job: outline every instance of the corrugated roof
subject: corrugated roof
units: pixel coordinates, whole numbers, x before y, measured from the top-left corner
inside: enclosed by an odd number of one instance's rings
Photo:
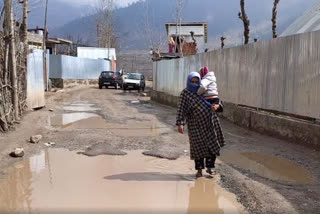
[[[320,30],[320,0],[317,0],[306,12],[293,23],[279,36],[285,36],[309,32]]]

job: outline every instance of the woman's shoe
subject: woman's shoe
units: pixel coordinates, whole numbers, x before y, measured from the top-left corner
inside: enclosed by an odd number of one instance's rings
[[[208,168],[206,171],[207,173],[211,175],[215,174],[214,170],[211,169],[213,168]]]
[[[198,172],[196,174],[196,178],[198,178],[203,177],[202,170],[198,170]]]

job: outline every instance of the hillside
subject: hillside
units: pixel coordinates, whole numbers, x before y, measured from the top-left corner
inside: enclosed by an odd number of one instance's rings
[[[48,27],[51,31],[53,28],[60,27],[69,23],[74,20],[78,19],[81,17],[87,15],[94,10],[87,7],[89,6],[79,5],[68,3],[68,1],[58,0],[48,1]],[[44,26],[45,8],[45,1],[40,0],[30,0],[30,7],[31,13],[29,13],[29,28],[33,28],[37,26]]]
[[[175,13],[176,5],[175,1],[169,0],[148,0],[149,12],[146,13],[146,7],[144,3],[140,2],[130,5],[129,7],[117,9],[115,12],[115,24],[120,41],[120,45],[122,50],[143,49],[148,49],[149,47],[147,36],[144,31],[145,19],[147,13],[151,21],[155,39],[160,39],[160,34],[163,41],[166,39],[164,26],[165,22],[170,22],[175,21]],[[239,9],[239,0],[218,1],[206,0],[185,0],[185,4],[183,10],[183,21],[188,22],[204,21],[208,22],[209,38],[209,47],[214,47],[219,45],[219,38],[222,34],[230,38],[226,41],[227,46],[241,43],[242,22],[237,17]],[[261,40],[271,38],[271,18],[272,2],[266,1],[246,0],[246,6],[248,15],[251,22],[251,37]],[[91,15],[73,21],[52,31],[52,35],[80,37],[94,46],[95,43],[96,32],[95,27],[95,16]],[[279,4],[278,15],[278,29],[280,33],[308,8],[313,2],[313,0],[296,1],[284,0]]]

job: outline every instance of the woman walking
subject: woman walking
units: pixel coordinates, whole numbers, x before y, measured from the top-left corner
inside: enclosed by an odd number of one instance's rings
[[[176,124],[178,128],[179,133],[184,134],[184,125],[188,124],[188,133],[190,145],[190,158],[195,161],[195,168],[197,171],[196,177],[202,177],[202,171],[206,166],[208,174],[213,174],[212,170],[215,166],[216,157],[220,155],[220,150],[225,144],[224,138],[217,115],[214,111],[219,107],[215,103],[213,106],[202,97],[197,94],[197,92],[200,87],[200,75],[196,71],[189,74],[187,81],[187,88],[181,92]]]

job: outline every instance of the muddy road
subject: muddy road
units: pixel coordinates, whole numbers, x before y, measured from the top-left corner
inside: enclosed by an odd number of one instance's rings
[[[189,148],[187,135],[181,135],[176,132],[175,123],[176,109],[151,102],[149,98],[135,92],[124,92],[120,90],[106,89],[100,90],[96,87],[78,87],[58,93],[47,93],[47,108],[27,114],[13,132],[0,136],[0,213],[107,213],[181,213],[320,213],[320,157],[319,152],[270,137],[261,135],[236,126],[222,119],[223,130],[228,144],[223,150],[217,162],[216,175],[195,180],[193,163],[188,156]],[[20,159],[9,158],[8,154],[16,147],[24,147],[26,155]],[[31,135],[41,134],[44,138],[37,144],[31,144],[27,142]],[[44,145],[53,141],[55,145]]]

